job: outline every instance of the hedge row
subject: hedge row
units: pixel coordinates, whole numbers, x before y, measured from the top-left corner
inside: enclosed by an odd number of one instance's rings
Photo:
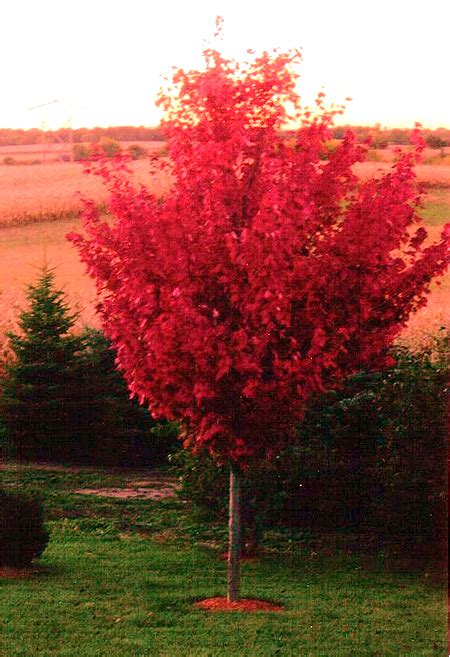
[[[250,549],[257,544],[264,528],[279,525],[297,527],[310,531],[348,530],[359,535],[369,534],[375,538],[374,548],[383,546],[392,539],[404,549],[417,553],[430,551],[436,555],[442,551],[446,536],[447,480],[446,476],[449,396],[449,338],[443,334],[431,348],[414,353],[406,348],[395,349],[395,366],[386,371],[359,375],[350,379],[340,391],[330,392],[312,403],[297,433],[299,439],[272,463],[262,462],[244,472],[244,491],[243,514]],[[224,518],[227,512],[228,471],[217,467],[206,453],[193,454],[180,450],[172,456],[173,467],[182,482],[182,495],[193,503],[199,512],[215,519]]]

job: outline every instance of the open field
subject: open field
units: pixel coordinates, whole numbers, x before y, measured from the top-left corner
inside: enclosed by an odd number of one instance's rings
[[[80,324],[96,325],[98,320],[95,314],[95,287],[93,281],[85,274],[84,265],[79,261],[78,253],[64,237],[72,229],[81,229],[81,222],[77,219],[64,219],[57,222],[46,222],[0,230],[0,306],[1,312],[0,329],[13,328],[20,308],[24,307],[26,299],[26,286],[38,278],[40,268],[46,263],[55,269],[56,284],[64,289],[72,307],[80,312]],[[447,273],[440,286],[433,284],[433,290],[427,306],[412,317],[405,335],[417,342],[422,342],[429,333],[435,332],[442,326],[450,326],[450,274]],[[441,228],[435,225],[427,227],[431,237],[436,240]],[[446,217],[450,216],[450,205]]]
[[[42,164],[28,165],[0,165],[0,224],[16,223],[21,220],[25,223],[33,215],[44,218],[46,214],[54,215],[75,212],[80,208],[80,194],[95,199],[100,203],[106,199],[106,192],[102,183],[96,176],[83,174],[83,163],[57,162],[47,162]],[[156,194],[161,194],[168,189],[170,181],[166,173],[155,176],[150,174],[146,159],[131,162],[130,167],[133,172],[136,182],[146,184]],[[432,187],[450,188],[450,166],[420,164],[416,168],[418,180]],[[369,162],[357,163],[354,168],[358,176],[366,178],[388,171],[391,165],[389,162]],[[162,142],[149,142],[156,144],[161,148]],[[2,147],[6,148],[24,148],[22,147]]]
[[[92,198],[100,203],[106,199],[107,193],[101,181],[97,176],[84,174],[84,167],[83,163],[58,162],[51,162],[39,165],[4,165],[0,167],[0,225],[24,223],[50,215],[57,216],[77,212],[81,205],[80,196]],[[151,176],[148,170],[149,166],[146,160],[140,160],[129,163],[133,174],[133,178],[136,182],[146,184],[155,194],[160,195],[167,189],[169,182],[167,175]]]
[[[153,500],[108,498],[75,493],[81,489],[131,486],[150,473],[84,469],[41,468],[37,466],[18,467],[12,464],[2,466],[3,484],[16,490],[32,491],[42,496],[51,533],[49,545],[30,577],[0,579],[2,599],[2,644],[8,657],[172,657],[271,657],[275,655],[319,657],[440,657],[446,653],[445,584],[423,573],[385,571],[382,558],[367,562],[358,549],[330,550],[323,536],[319,541],[299,531],[288,533],[276,529],[266,532],[261,558],[243,564],[242,596],[258,597],[282,604],[284,611],[273,613],[208,613],[193,607],[194,600],[225,594],[227,564],[219,557],[226,543],[226,526],[197,522],[183,503],[176,498]]]
[[[70,144],[66,142],[60,142],[49,139],[48,141],[34,144],[15,145],[7,146],[0,146],[0,167],[4,162],[5,158],[12,158],[17,162],[21,164],[37,161],[41,164],[58,160],[64,155],[70,158]],[[131,145],[137,145],[149,152],[159,151],[164,145],[162,141],[132,141],[128,142],[120,142],[123,150],[126,151]]]
[[[54,162],[40,165],[0,165],[0,228],[0,271],[0,332],[13,325],[19,308],[25,303],[25,286],[37,278],[39,269],[45,262],[56,269],[56,283],[64,288],[70,301],[80,312],[80,322],[92,325],[96,322],[94,310],[95,298],[94,286],[86,275],[75,250],[64,237],[72,228],[81,229],[81,223],[76,215],[80,207],[80,193],[101,203],[108,197],[99,177],[83,174],[83,164]],[[418,178],[430,188],[422,214],[431,237],[437,238],[442,225],[450,220],[450,167],[424,164],[417,167]],[[440,287],[435,285],[427,307],[412,318],[405,334],[410,340],[423,341],[427,333],[435,331],[442,325],[450,326],[450,274],[446,274]],[[146,159],[130,162],[135,181],[144,183],[159,196],[169,188],[170,180],[167,174],[150,175]],[[388,169],[391,164],[384,162],[367,162],[356,165],[355,170],[363,178]],[[155,142],[160,148],[162,142]]]
[[[442,166],[438,164],[420,164],[415,166],[415,171],[419,182],[431,186],[450,186],[450,166]],[[378,175],[382,173],[386,173],[392,166],[390,162],[375,162],[368,161],[354,164],[354,171],[359,177],[363,179]]]
[[[0,230],[0,307],[3,311],[0,325],[13,327],[20,308],[25,306],[27,285],[38,278],[40,269],[46,264],[55,269],[56,284],[64,289],[71,306],[80,312],[80,324],[95,325],[96,321],[94,308],[95,304],[95,287],[93,282],[84,272],[84,267],[79,259],[78,253],[64,236],[74,228],[81,229],[81,222],[77,219],[64,219],[57,222],[45,222]]]
[[[34,216],[43,218],[47,215],[67,214],[78,210],[80,206],[80,194],[101,202],[105,200],[106,193],[101,181],[96,176],[83,174],[84,165],[80,163],[45,161],[41,164],[22,165],[18,164],[8,165],[0,164],[0,224],[15,223],[21,220],[25,222]],[[138,160],[130,163],[136,182],[145,184],[157,194],[161,194],[166,191],[170,183],[167,175],[153,176],[149,174],[147,160]],[[442,166],[438,164],[421,164],[416,167],[418,180],[432,186],[438,186],[450,189],[450,166]],[[355,164],[355,172],[363,179],[389,170],[391,161],[368,162]],[[19,160],[19,155],[30,160],[39,154],[41,146],[37,145],[0,147],[0,163],[6,152]],[[138,142],[147,150],[159,150],[164,147],[164,142]],[[384,159],[390,160],[390,152],[378,151]],[[53,147],[61,149],[63,145],[57,144]],[[123,143],[125,148],[129,143]]]

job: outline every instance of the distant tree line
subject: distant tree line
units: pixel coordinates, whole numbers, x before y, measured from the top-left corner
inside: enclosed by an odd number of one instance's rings
[[[164,141],[165,137],[160,127],[131,126],[116,126],[104,128],[80,128],[72,130],[72,143],[94,143],[106,138],[122,141]],[[333,139],[341,139],[347,129],[351,128],[357,137],[358,141],[363,142],[371,137],[374,148],[385,148],[388,144],[401,145],[409,145],[412,129],[400,128],[386,129],[377,124],[376,126],[335,126],[332,130]],[[30,145],[41,143],[44,132],[39,129],[0,129],[0,146]],[[422,130],[422,134],[428,146],[432,148],[441,148],[450,146],[450,129],[438,128],[434,130]],[[70,128],[63,128],[56,131],[45,132],[45,137],[52,136],[57,140],[69,141]]]
[[[356,135],[359,142],[363,142],[370,138],[375,148],[382,148],[386,147],[390,144],[395,145],[406,145],[410,143],[412,129],[400,128],[387,129],[382,127],[379,123],[374,126],[335,126],[332,130],[334,139],[342,139],[347,129],[351,129]],[[427,145],[432,148],[440,148],[450,146],[450,130],[443,128],[438,128],[434,130],[421,129],[421,133]]]
[[[332,138],[336,140],[342,139],[346,131],[350,129],[356,136],[358,142],[362,143],[370,139],[373,147],[378,148],[385,148],[389,145],[409,145],[412,132],[412,129],[395,128],[391,129],[383,128],[378,124],[374,126],[356,126],[344,125],[334,126],[331,130]],[[430,130],[422,129],[421,133],[427,145],[432,148],[442,148],[450,145],[450,130],[443,128],[439,128],[435,130]],[[289,137],[290,133],[287,131],[285,136]]]
[[[72,139],[73,143],[87,143],[98,142],[103,138],[110,138],[119,141],[165,141],[160,127],[131,126],[113,126],[115,127],[102,128],[98,127],[73,129],[65,128],[55,131],[46,131],[45,133],[39,129],[31,129],[27,130],[19,129],[0,129],[0,146],[7,146],[28,145],[37,144],[41,142],[44,135],[48,138],[49,135],[53,136],[56,140],[69,141],[70,132],[72,132]]]

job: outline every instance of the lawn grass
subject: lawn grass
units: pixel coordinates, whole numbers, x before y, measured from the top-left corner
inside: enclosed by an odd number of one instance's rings
[[[280,613],[210,613],[193,608],[195,599],[225,594],[226,565],[219,557],[226,540],[225,527],[197,522],[181,499],[169,499],[161,501],[121,500],[73,494],[73,489],[128,485],[130,479],[140,480],[146,475],[104,471],[61,472],[34,469],[21,470],[6,467],[2,472],[3,485],[41,493],[46,508],[51,539],[35,573],[30,579],[0,580],[3,653],[9,657],[24,656],[111,657],[247,656],[356,657],[441,656],[446,654],[444,589],[418,573],[385,573],[380,567],[364,568],[359,556],[313,549],[307,535],[271,532],[270,549],[258,560],[243,564],[242,595],[267,599],[282,604],[286,610]]]
[[[443,187],[433,191],[425,201],[423,210],[420,213],[425,222],[428,226],[440,226],[450,222],[450,189],[447,187]]]

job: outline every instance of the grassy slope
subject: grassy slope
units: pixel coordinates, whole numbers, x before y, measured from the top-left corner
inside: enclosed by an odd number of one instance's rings
[[[450,187],[442,187],[434,190],[427,195],[425,206],[421,214],[426,224],[430,226],[441,226],[450,221]]]
[[[313,657],[440,656],[445,654],[445,610],[443,589],[417,574],[393,574],[362,568],[357,556],[316,552],[303,540],[287,550],[280,534],[277,548],[257,561],[243,565],[243,595],[270,599],[285,604],[285,612],[272,614],[213,614],[193,609],[193,600],[225,593],[225,563],[217,558],[224,545],[225,528],[195,523],[180,500],[157,502],[133,500],[113,500],[76,495],[72,491],[79,487],[124,485],[125,475],[90,472],[74,474],[34,470],[22,471],[5,469],[2,480],[8,485],[41,492],[44,498],[52,532],[51,541],[41,561],[41,571],[30,579],[1,580],[2,638],[7,657],[89,657],[202,656],[245,657],[283,655]]]

